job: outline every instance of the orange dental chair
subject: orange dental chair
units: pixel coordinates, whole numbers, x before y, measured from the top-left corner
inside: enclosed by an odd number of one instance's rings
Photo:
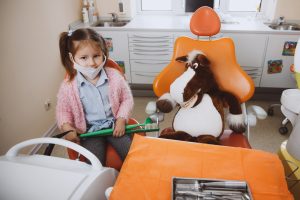
[[[242,69],[236,60],[234,43],[231,38],[221,38],[210,41],[210,37],[220,32],[220,20],[217,14],[210,7],[200,7],[192,16],[190,22],[190,31],[198,36],[209,36],[209,40],[196,40],[186,37],[179,37],[175,42],[173,56],[169,65],[167,65],[161,73],[154,79],[153,87],[155,94],[159,97],[163,94],[169,91],[170,86],[173,81],[185,71],[185,65],[174,60],[180,56],[187,55],[190,51],[195,50],[203,51],[211,62],[211,68],[221,88],[234,94],[239,100],[241,104],[245,102],[251,98],[254,92],[254,84],[252,80]],[[236,134],[229,130],[225,130],[220,140],[220,144],[227,146],[234,146],[247,148],[251,148],[251,147],[248,141],[248,135]],[[244,113],[246,113],[246,109],[244,105],[242,105]],[[162,131],[171,131],[169,129]]]

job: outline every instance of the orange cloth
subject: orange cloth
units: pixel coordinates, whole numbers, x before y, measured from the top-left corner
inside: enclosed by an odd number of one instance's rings
[[[109,200],[145,200],[171,200],[172,177],[209,178],[217,179],[240,180],[247,181],[253,196],[255,200],[289,200],[293,198],[288,189],[285,179],[283,166],[277,155],[252,149],[247,149],[235,147],[229,147],[178,141],[145,137],[135,135],[128,155],[124,163]]]

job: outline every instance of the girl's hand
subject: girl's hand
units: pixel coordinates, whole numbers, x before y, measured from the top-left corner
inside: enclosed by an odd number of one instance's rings
[[[114,130],[113,135],[115,137],[120,137],[124,135],[125,133],[125,128],[126,120],[123,118],[118,118],[116,121]]]
[[[75,143],[80,144],[80,138],[77,136],[77,132],[74,130],[70,132],[64,136],[65,139],[71,141]]]

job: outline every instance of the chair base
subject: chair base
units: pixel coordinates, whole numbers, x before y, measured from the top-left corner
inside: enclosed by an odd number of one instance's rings
[[[226,146],[239,147],[243,148],[247,148],[251,149],[251,146],[247,138],[244,134],[238,133],[234,133],[230,130],[225,130],[220,138],[219,143],[220,141],[220,145]],[[171,128],[167,128],[162,131],[162,134],[169,132],[174,132],[174,129],[170,127]]]
[[[239,133],[235,133],[230,130],[225,130],[222,135],[220,139],[220,144],[226,146],[238,147],[247,148],[251,149],[251,146],[248,140],[244,134]]]

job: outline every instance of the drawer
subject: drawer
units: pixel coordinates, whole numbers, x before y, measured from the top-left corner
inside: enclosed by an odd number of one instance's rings
[[[171,59],[173,52],[169,51],[152,51],[144,52],[146,51],[140,52],[136,51],[138,52],[130,52],[130,59],[134,59],[151,60],[167,60],[167,61],[171,60]]]
[[[147,51],[145,52],[150,51],[173,51],[172,45],[168,44],[162,45],[163,44],[155,45],[152,44],[148,45],[137,45],[135,44],[129,47],[129,51],[139,51],[137,52],[143,51]]]
[[[250,76],[261,76],[262,72],[262,68],[248,67],[242,67],[245,72]]]
[[[142,39],[173,39],[173,35],[171,35],[167,33],[130,33],[128,34],[129,38]]]
[[[256,87],[259,87],[260,83],[260,81],[262,73],[262,68],[252,67],[242,67],[243,69],[252,79],[253,80]]]
[[[130,47],[130,52],[146,53],[160,53],[171,52],[174,50],[171,48],[155,47]]]
[[[131,74],[131,79],[133,84],[153,84],[153,82],[155,78],[158,74],[159,73],[151,72],[138,72],[132,71]]]
[[[132,71],[139,72],[157,72],[157,73],[162,71],[169,63],[169,61],[165,61],[149,60],[132,60],[130,61],[131,69]]]
[[[134,44],[144,45],[149,46],[153,46],[160,45],[164,44],[164,45],[168,44],[172,45],[173,43],[173,39],[167,39],[151,38],[138,39],[134,38],[129,38],[129,46],[134,46]]]
[[[259,87],[260,86],[260,82],[261,76],[253,76],[249,75],[252,79],[254,83],[255,87]]]

